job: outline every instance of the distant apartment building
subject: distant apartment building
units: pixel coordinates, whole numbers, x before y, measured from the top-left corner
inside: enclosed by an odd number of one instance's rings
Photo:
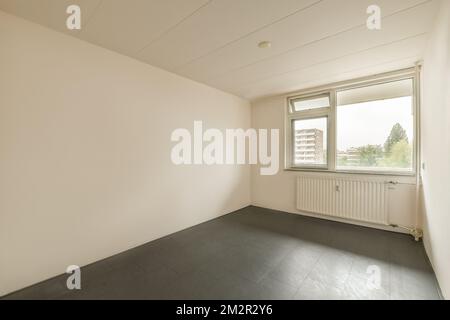
[[[345,151],[338,151],[338,162],[342,162],[344,164],[348,166],[357,166],[360,164],[361,158],[360,151],[356,148],[350,148]]]
[[[295,130],[295,163],[310,163],[312,164],[317,163],[324,163],[323,135],[323,131],[318,129],[304,129],[302,130]]]

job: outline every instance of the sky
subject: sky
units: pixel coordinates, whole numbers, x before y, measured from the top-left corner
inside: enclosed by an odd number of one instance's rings
[[[413,126],[414,128],[412,109],[412,97],[403,97],[399,98],[374,101],[337,107],[337,150],[344,151],[353,147],[358,147],[370,144],[383,146],[393,126],[398,122],[405,129],[410,143],[413,141]]]
[[[398,122],[405,129],[410,143],[413,141],[413,130],[412,97],[401,97],[392,99],[380,100],[342,106],[337,106],[337,149],[340,151],[345,151],[350,148],[354,148],[364,146],[370,144],[383,146],[393,126]],[[324,147],[326,147],[326,118],[295,121],[295,130],[316,128],[324,131]]]

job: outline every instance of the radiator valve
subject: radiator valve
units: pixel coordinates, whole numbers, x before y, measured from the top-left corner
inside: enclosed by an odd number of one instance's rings
[[[421,238],[423,238],[423,231],[420,229],[416,228],[414,229],[413,229],[411,233],[413,236],[415,240],[416,241],[420,241]]]

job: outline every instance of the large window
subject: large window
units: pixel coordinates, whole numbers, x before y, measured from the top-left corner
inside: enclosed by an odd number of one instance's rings
[[[367,79],[330,87],[330,89],[316,93],[288,98],[288,105],[286,133],[286,167],[293,169],[312,169],[333,171],[396,174],[413,174],[415,170],[415,89],[416,74],[414,70],[409,70],[400,74],[387,75],[381,78]]]

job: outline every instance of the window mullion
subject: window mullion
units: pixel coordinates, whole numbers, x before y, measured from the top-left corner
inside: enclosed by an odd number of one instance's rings
[[[337,116],[337,108],[336,104],[337,104],[336,90],[330,90],[330,102],[329,127],[329,131],[328,144],[329,144],[328,155],[329,159],[328,160],[329,170],[334,171],[336,170],[336,162],[337,156],[336,158],[337,152],[336,148],[337,146],[336,136],[337,130],[336,122]]]

